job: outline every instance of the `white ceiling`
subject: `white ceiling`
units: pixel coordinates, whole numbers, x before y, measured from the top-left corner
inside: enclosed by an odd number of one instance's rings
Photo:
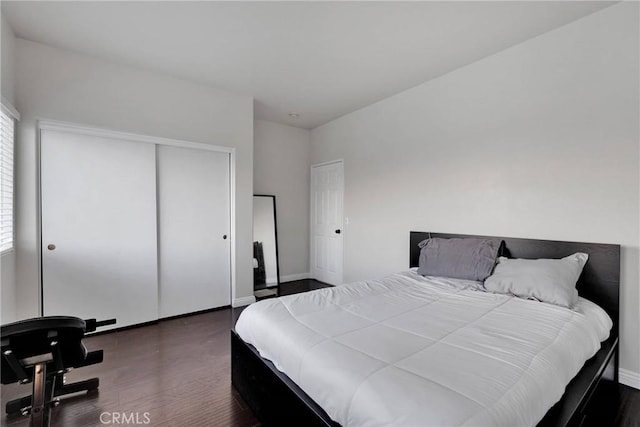
[[[251,2],[24,2],[2,1],[2,12],[19,37],[198,82],[255,97],[255,117],[306,128],[311,128],[570,22],[613,3],[592,1],[520,2]],[[300,113],[299,119],[289,118],[288,112]]]

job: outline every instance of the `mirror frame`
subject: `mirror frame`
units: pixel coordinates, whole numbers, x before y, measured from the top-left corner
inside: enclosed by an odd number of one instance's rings
[[[276,296],[279,296],[280,293],[279,290],[281,282],[280,276],[279,261],[278,239],[277,222],[276,197],[275,195],[261,194],[254,194],[253,197],[268,197],[273,199],[273,210],[274,224],[275,244],[276,266],[276,273],[277,281],[276,292],[277,292]],[[254,290],[255,288],[255,282],[254,284]]]

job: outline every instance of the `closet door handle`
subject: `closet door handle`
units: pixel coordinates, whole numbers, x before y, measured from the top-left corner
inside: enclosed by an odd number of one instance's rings
[[[56,245],[53,244],[49,244],[47,247],[48,250],[52,251],[56,249]]]
[[[227,239],[227,235],[225,235],[227,234],[223,235],[223,239],[227,240],[225,239]]]

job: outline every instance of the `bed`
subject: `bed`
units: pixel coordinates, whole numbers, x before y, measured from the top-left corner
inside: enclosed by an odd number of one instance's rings
[[[242,316],[232,335],[232,383],[264,424],[333,425],[497,425],[503,420],[509,425],[546,425],[579,425],[588,417],[602,417],[601,394],[608,384],[617,384],[619,245],[610,245],[503,238],[505,255],[515,258],[560,258],[578,251],[589,253],[589,260],[578,282],[579,294],[584,298],[576,308],[577,315],[550,305],[475,291],[473,283],[428,281],[410,270],[383,280],[350,285],[283,300],[271,300]],[[261,343],[260,321],[251,320],[261,308],[284,320],[280,331],[266,324],[277,333]],[[410,267],[418,266],[418,242],[428,237],[473,237],[451,234],[410,232]],[[520,345],[514,332],[523,327],[533,339]],[[602,324],[600,331],[590,335],[581,323]],[[434,326],[449,315],[448,330]],[[506,349],[512,355],[507,364],[500,353]],[[539,346],[535,357],[529,356],[531,346]],[[520,324],[513,323],[520,313],[524,313]],[[513,347],[498,345],[506,338]],[[565,341],[565,349],[553,350]],[[327,317],[326,308],[336,311]],[[453,347],[465,348],[451,353]],[[422,418],[425,410],[431,418]],[[261,354],[247,340],[260,348]]]

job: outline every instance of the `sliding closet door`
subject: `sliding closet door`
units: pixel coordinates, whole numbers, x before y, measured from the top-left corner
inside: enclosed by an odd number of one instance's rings
[[[158,146],[158,223],[160,287],[160,317],[166,317],[223,306],[230,304],[230,197],[229,153],[170,146]]]
[[[151,144],[70,133],[45,129],[41,131],[42,250],[43,310],[45,315],[66,315],[99,319],[116,318],[118,327],[154,320],[158,318],[157,277],[155,145]]]

